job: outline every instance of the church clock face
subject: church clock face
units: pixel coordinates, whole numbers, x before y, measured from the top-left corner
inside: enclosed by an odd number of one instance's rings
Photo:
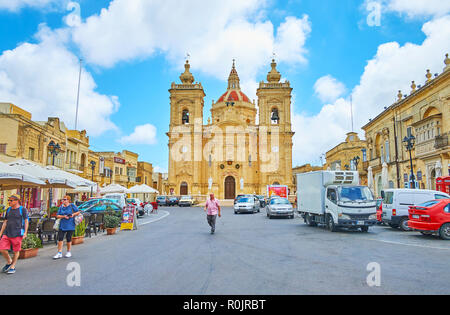
[[[183,153],[186,153],[188,150],[186,146],[184,146],[181,148],[181,152]]]

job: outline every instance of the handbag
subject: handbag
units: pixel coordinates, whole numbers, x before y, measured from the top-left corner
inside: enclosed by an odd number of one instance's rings
[[[74,221],[76,226],[82,223],[82,222],[84,218],[84,217],[80,212],[80,214],[74,217]],[[71,204],[72,209],[72,213],[74,210],[74,206],[75,205]]]
[[[61,219],[57,219],[54,224],[53,229],[57,231],[59,231],[59,228]]]

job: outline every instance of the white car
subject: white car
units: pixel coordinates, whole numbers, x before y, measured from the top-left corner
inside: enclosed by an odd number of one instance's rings
[[[252,195],[251,196],[247,196],[239,198],[236,202],[234,206],[234,212],[235,214],[240,213],[251,213],[260,212],[260,203],[258,198]]]
[[[277,216],[281,216],[288,217],[292,219],[294,218],[294,210],[291,204],[288,199],[284,198],[272,198],[266,206],[266,209],[267,217],[271,219],[273,217]]]
[[[395,228],[399,227],[401,230],[406,231],[411,230],[408,227],[409,213],[408,211],[410,206],[418,205],[427,201],[439,199],[446,199],[450,198],[448,194],[439,191],[418,189],[386,189],[381,191],[382,200],[382,221],[392,227]]]

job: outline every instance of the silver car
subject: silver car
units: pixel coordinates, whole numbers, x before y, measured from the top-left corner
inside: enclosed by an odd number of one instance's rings
[[[245,196],[247,197],[242,197],[236,201],[235,205],[234,206],[234,212],[235,214],[240,213],[251,213],[260,212],[260,206],[259,199],[254,196]]]
[[[294,218],[294,210],[291,204],[288,199],[284,198],[274,198],[269,200],[269,202],[266,208],[267,217],[270,218],[282,216],[288,217],[292,219]]]

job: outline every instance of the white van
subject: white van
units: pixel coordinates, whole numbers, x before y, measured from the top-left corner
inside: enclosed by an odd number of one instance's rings
[[[409,212],[409,206],[417,205],[430,200],[450,198],[448,194],[439,191],[416,189],[385,189],[387,190],[382,190],[381,195],[383,199],[382,204],[382,221],[390,226],[394,228],[400,227],[404,231],[411,230],[408,228]]]
[[[104,195],[103,198],[115,200],[116,203],[122,207],[123,210],[126,206],[126,194],[122,193],[110,193]]]

